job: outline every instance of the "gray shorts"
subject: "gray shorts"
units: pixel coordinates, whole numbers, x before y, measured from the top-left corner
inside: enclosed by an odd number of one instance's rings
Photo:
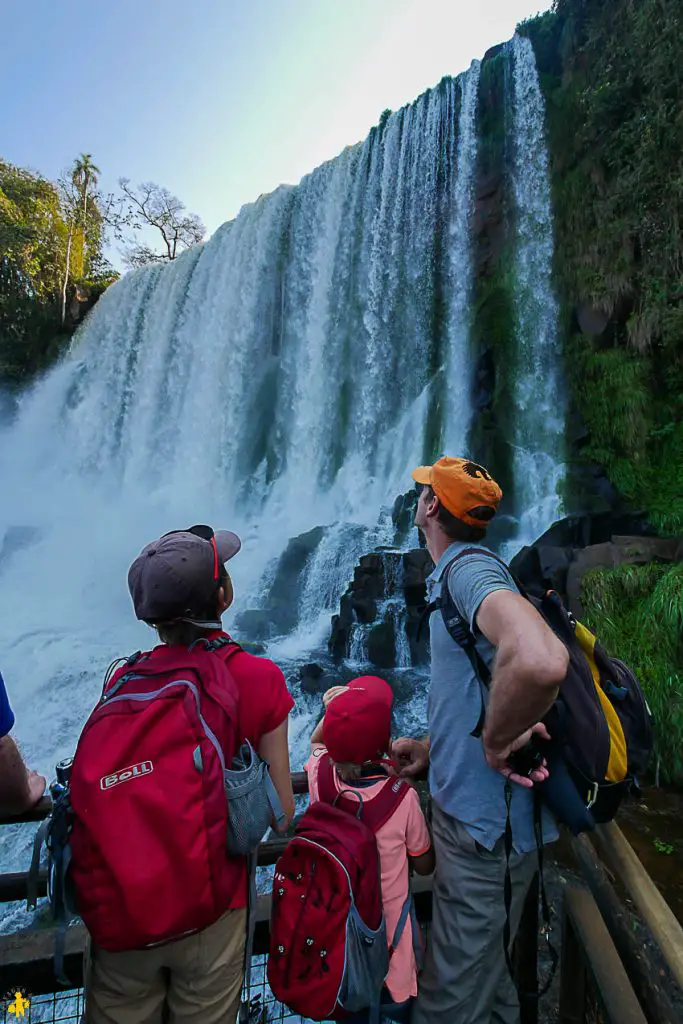
[[[418,995],[411,1024],[517,1024],[519,1017],[518,997],[506,965],[503,946],[505,853],[502,836],[491,853],[476,842],[461,824],[433,805],[433,836],[436,860],[433,896],[433,919],[424,970],[419,978]],[[537,851],[525,854],[512,853],[510,864],[512,888],[511,933],[514,940],[524,901],[538,864]]]

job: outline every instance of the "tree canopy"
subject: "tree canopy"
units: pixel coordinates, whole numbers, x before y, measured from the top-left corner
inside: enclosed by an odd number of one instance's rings
[[[115,240],[123,244],[122,259],[129,268],[174,260],[181,252],[205,238],[205,228],[198,216],[187,212],[183,203],[163,186],[149,182],[133,187],[128,179],[120,179],[118,193],[104,195],[100,189],[100,170],[91,153],[80,153],[56,182],[0,159],[0,381],[19,382],[46,368],[65,349],[78,322],[103,290],[119,276],[105,256],[108,245]]]

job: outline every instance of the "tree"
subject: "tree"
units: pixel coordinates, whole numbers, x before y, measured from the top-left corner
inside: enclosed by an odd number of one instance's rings
[[[103,241],[103,217],[99,203],[101,198],[97,190],[100,170],[92,159],[92,154],[82,153],[73,163],[71,167],[59,180],[61,199],[68,228],[64,270],[62,281],[61,321],[64,325],[66,318],[66,309],[69,281],[81,282],[96,277],[111,276],[111,268],[102,253]]]
[[[90,250],[95,249],[93,255],[97,260],[101,239],[101,218],[97,203],[97,197],[96,190],[99,179],[100,169],[92,162],[92,154],[82,153],[74,162],[71,172],[71,181],[77,192],[79,200],[78,209],[78,219],[80,223],[82,240],[82,272],[84,276],[88,276],[91,270]],[[87,202],[93,195],[89,210]]]
[[[96,189],[98,172],[89,154],[83,154],[56,184],[34,173],[0,160],[0,380],[17,382],[48,366],[63,350],[82,314],[85,300],[90,305],[117,276],[102,254],[104,218],[100,208],[101,197]],[[78,300],[68,305],[70,295]]]
[[[202,241],[207,230],[197,215],[187,213],[184,204],[167,189],[152,182],[143,183],[136,188],[132,186],[129,179],[123,178],[118,181],[122,193],[121,208],[112,218],[118,238],[127,243],[123,253],[124,262],[131,267],[137,267],[152,263],[161,263],[175,260],[182,251]],[[138,232],[150,227],[158,231],[161,236],[161,251],[136,238],[125,238],[126,228]]]
[[[17,379],[42,366],[52,349],[59,329],[59,303],[68,228],[64,218],[58,190],[55,185],[39,176],[0,160],[0,378]]]

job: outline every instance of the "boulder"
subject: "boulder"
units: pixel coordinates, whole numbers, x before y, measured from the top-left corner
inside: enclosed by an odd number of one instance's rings
[[[368,660],[374,665],[380,668],[391,668],[395,666],[395,635],[393,621],[385,620],[373,626],[368,632],[367,643]]]
[[[352,608],[358,622],[365,624],[374,621],[377,615],[377,603],[369,596],[365,594],[359,594],[354,592],[352,599]]]
[[[236,616],[235,621],[235,627],[237,632],[244,635],[248,641],[262,641],[267,640],[273,635],[273,631],[270,613],[264,609],[247,609]]]
[[[318,663],[308,663],[300,667],[299,674],[299,680],[302,692],[312,695],[318,694],[324,692],[329,686],[325,679],[324,669]]]

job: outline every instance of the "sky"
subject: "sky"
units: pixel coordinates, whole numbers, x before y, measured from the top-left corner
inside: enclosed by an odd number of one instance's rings
[[[305,173],[364,137],[386,107],[395,111],[448,74],[458,74],[490,47],[512,36],[516,23],[550,6],[541,0],[144,0],[3,0],[0,51],[0,157],[55,179],[81,151],[93,154],[105,191],[113,190],[119,177],[164,184],[203,220],[210,232],[237,214],[241,206],[283,183],[297,183]]]

